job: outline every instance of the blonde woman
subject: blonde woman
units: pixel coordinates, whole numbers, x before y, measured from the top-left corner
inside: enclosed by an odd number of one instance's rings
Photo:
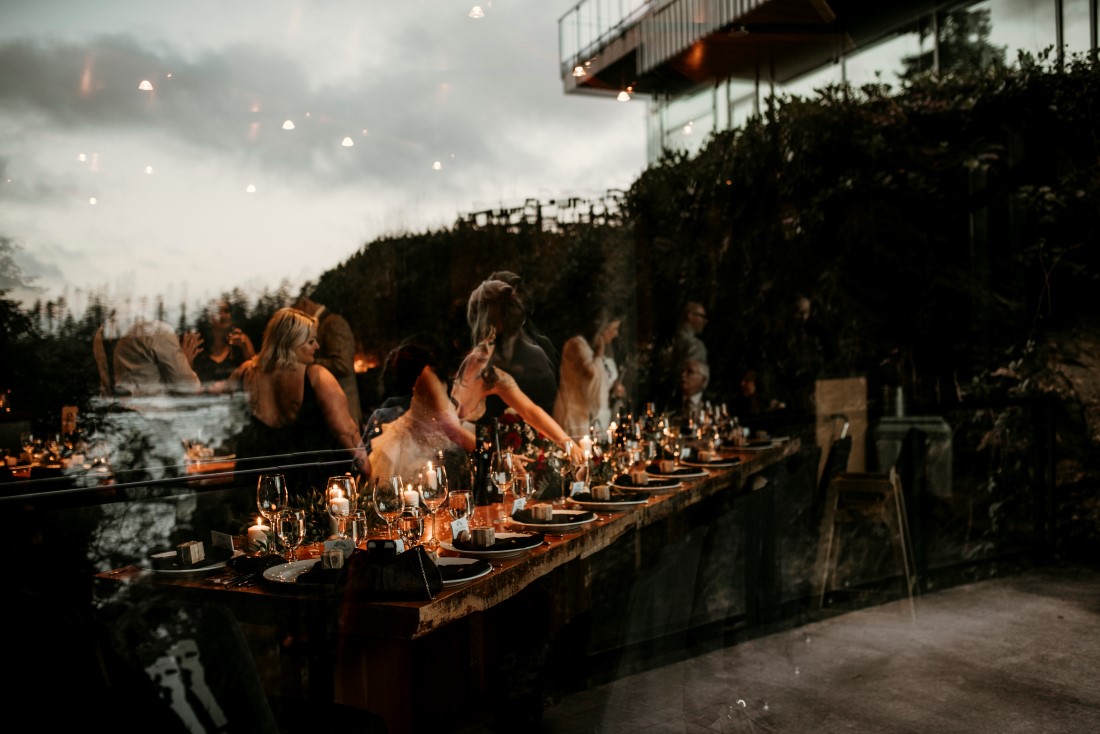
[[[266,325],[259,353],[236,369],[229,379],[230,386],[241,387],[247,398],[247,423],[237,440],[238,468],[278,468],[315,488],[323,488],[325,478],[348,470],[363,471],[366,459],[360,450],[357,427],[348,410],[346,397],[338,381],[327,368],[313,362],[318,347],[316,319],[294,308],[282,308],[271,317]],[[299,472],[294,465],[313,464]],[[298,486],[303,492],[308,487]]]

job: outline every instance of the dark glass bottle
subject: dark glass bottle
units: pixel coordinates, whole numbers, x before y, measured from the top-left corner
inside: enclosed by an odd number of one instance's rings
[[[486,421],[476,424],[476,445],[472,456],[473,464],[473,493],[475,504],[481,506],[487,506],[493,504],[495,491],[491,481],[490,470],[490,462],[494,444],[493,423]]]

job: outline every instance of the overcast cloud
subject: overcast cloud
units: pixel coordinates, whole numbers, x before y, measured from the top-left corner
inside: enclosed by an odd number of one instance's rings
[[[17,262],[47,297],[65,294],[76,307],[90,291],[117,299],[152,294],[200,300],[235,286],[254,290],[317,277],[378,236],[450,226],[460,214],[532,198],[590,196],[629,185],[645,165],[644,103],[564,95],[558,74],[557,19],[571,4],[522,0],[483,2],[484,19],[469,18],[471,2],[416,0],[388,3],[345,0],[197,0],[168,4],[129,0],[0,0],[0,233],[23,248]],[[137,89],[147,78],[154,90]]]

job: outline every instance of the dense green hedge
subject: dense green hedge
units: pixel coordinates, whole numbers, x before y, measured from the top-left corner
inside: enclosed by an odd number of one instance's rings
[[[463,311],[468,293],[492,270],[511,269],[525,276],[539,326],[560,345],[600,305],[609,304],[628,315],[618,357],[629,369],[635,401],[663,400],[653,359],[672,338],[679,306],[688,298],[705,302],[712,317],[704,337],[710,346],[716,394],[731,395],[743,368],[754,367],[763,374],[769,391],[796,406],[807,407],[814,378],[866,374],[874,385],[904,385],[915,402],[950,402],[968,388],[974,377],[996,369],[1044,331],[1095,313],[1094,284],[1100,206],[1098,76],[1097,65],[1077,59],[1064,67],[1025,56],[1012,68],[911,80],[904,88],[830,86],[810,98],[771,99],[762,118],[714,136],[696,157],[670,153],[646,170],[625,194],[621,212],[598,223],[568,224],[549,231],[533,222],[480,226],[463,220],[444,230],[376,240],[319,278],[317,297],[347,315],[365,347],[382,354],[405,336],[423,331],[460,354],[469,345]],[[59,399],[78,402],[74,380],[92,389],[95,370],[67,370],[89,346],[100,312],[52,330],[45,328],[46,313],[57,304],[39,304],[30,328],[7,334],[5,346],[24,356],[5,365],[5,379],[47,413]],[[269,312],[295,295],[280,289],[249,305],[233,294],[255,341]],[[807,320],[795,311],[800,297],[812,306]]]

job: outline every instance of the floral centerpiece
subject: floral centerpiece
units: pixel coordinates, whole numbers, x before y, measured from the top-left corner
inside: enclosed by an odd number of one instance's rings
[[[522,458],[527,471],[535,475],[536,492],[535,496],[541,499],[552,499],[561,496],[562,479],[551,467],[549,457],[558,447],[548,438],[529,425],[514,410],[508,409],[498,420],[498,438],[501,448],[511,450],[513,454]],[[593,453],[590,466],[592,484],[608,483],[614,478],[614,470],[608,453],[598,445],[593,447]]]

